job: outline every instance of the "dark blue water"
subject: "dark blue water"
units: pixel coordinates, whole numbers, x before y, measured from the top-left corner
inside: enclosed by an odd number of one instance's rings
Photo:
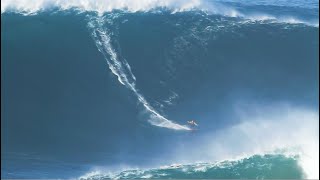
[[[152,166],[175,163],[175,149],[183,144],[188,149],[204,135],[217,132],[240,123],[240,119],[234,112],[234,104],[239,102],[254,103],[271,106],[275,103],[284,103],[318,112],[319,39],[319,28],[314,24],[318,19],[318,11],[315,5],[301,7],[292,5],[287,7],[275,4],[247,4],[242,2],[225,2],[225,5],[234,6],[241,13],[264,12],[280,18],[276,20],[248,20],[242,17],[231,17],[219,14],[210,14],[198,10],[175,13],[165,10],[132,13],[120,11],[108,12],[101,17],[92,12],[83,12],[79,14],[77,10],[55,11],[46,11],[30,16],[25,16],[15,12],[6,12],[1,15],[1,130],[1,178],[63,178],[78,177],[89,171],[94,167],[104,167],[110,171],[122,166],[146,168]],[[119,82],[119,77],[109,69],[108,59],[113,57],[106,48],[101,53],[92,34],[96,27],[106,31],[111,43],[109,44],[117,55],[117,62],[130,64],[131,72],[125,71],[123,77],[130,77],[130,72],[136,77],[134,89],[127,88],[130,83],[123,85]],[[198,131],[194,132],[174,130],[149,123],[152,113],[144,106],[135,90],[144,98],[152,108],[169,120],[180,125],[185,125],[187,120],[194,119],[200,124]],[[304,23],[282,22],[281,17],[291,17],[292,14]],[[288,171],[299,174],[292,176],[278,176],[283,177],[297,178],[301,176],[295,169],[297,165],[293,164]],[[96,23],[94,27],[90,27],[90,22]]]

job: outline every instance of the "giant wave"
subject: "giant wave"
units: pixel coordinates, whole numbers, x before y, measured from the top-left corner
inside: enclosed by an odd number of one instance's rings
[[[153,168],[140,168],[108,173],[100,169],[81,177],[81,179],[176,178],[319,178],[319,165],[317,151],[319,151],[318,136],[318,112],[311,109],[318,103],[316,91],[319,85],[311,78],[318,74],[317,48],[318,18],[318,10],[312,5],[293,4],[287,6],[267,3],[246,5],[232,1],[176,0],[151,0],[135,1],[131,0],[115,1],[89,1],[85,0],[77,1],[49,0],[34,1],[18,0],[2,0],[2,19],[19,14],[29,17],[35,17],[76,16],[84,19],[88,34],[106,62],[114,78],[120,86],[130,94],[138,104],[135,111],[139,119],[143,119],[153,126],[173,130],[177,130],[181,133],[193,130],[181,121],[196,111],[186,112],[193,108],[207,113],[200,122],[200,135],[191,136],[188,142],[177,142],[169,149],[173,155],[161,164],[165,164],[169,161],[179,163],[175,165]],[[289,102],[295,105],[283,106],[254,96],[250,88],[259,90],[258,94],[263,97],[271,97],[270,101]],[[237,103],[238,94],[247,95],[244,99],[257,98],[251,101],[258,103],[243,108],[248,102],[242,99]],[[219,116],[213,113],[218,108],[229,116]],[[193,92],[187,88],[199,86],[203,89]],[[300,103],[307,107],[294,106]],[[262,105],[270,103],[272,108]],[[227,125],[223,120],[233,122]],[[129,117],[130,121],[137,120],[133,117]],[[293,80],[287,80],[290,74]],[[225,95],[230,102],[226,103]],[[206,82],[202,87],[201,81]],[[150,79],[143,77],[150,75]],[[252,79],[255,75],[259,79]],[[178,107],[177,102],[182,103]],[[200,161],[205,163],[194,163]]]

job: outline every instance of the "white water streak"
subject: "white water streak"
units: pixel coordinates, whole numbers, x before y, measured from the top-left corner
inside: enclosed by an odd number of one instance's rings
[[[174,121],[169,120],[163,116],[152,107],[144,97],[143,95],[139,93],[136,87],[135,82],[136,84],[136,79],[131,70],[130,66],[127,61],[123,58],[118,57],[117,53],[112,46],[110,34],[106,28],[103,28],[104,21],[104,17],[98,17],[90,20],[89,27],[92,31],[92,35],[98,49],[103,55],[107,62],[112,73],[117,76],[119,82],[123,85],[129,89],[134,93],[138,100],[143,106],[150,116],[149,123],[155,126],[167,128],[177,130],[191,130],[189,127],[172,122]]]

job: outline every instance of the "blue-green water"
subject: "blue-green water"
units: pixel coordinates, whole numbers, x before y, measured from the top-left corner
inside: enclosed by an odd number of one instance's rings
[[[304,177],[301,167],[299,167],[295,158],[290,158],[280,155],[264,155],[262,156],[256,155],[251,157],[242,159],[237,161],[224,161],[217,163],[198,163],[186,165],[176,164],[159,168],[142,170],[141,169],[131,170],[127,170],[112,174],[104,174],[100,172],[92,172],[93,174],[80,177],[80,179],[151,179],[303,179]]]
[[[49,0],[47,4],[28,3],[4,1],[1,18],[1,84],[1,146],[1,178],[72,178],[85,177],[89,179],[128,178],[191,179],[195,178],[254,179],[287,179],[318,178],[317,165],[318,131],[319,50],[318,1],[286,1],[151,1],[142,4],[137,1],[125,1],[119,4],[115,1],[90,3],[66,2],[55,3]],[[189,126],[186,121],[195,119],[199,127]],[[285,155],[293,147],[298,149],[294,156]],[[286,149],[282,153],[268,154],[278,149]],[[240,160],[230,160],[241,155]]]

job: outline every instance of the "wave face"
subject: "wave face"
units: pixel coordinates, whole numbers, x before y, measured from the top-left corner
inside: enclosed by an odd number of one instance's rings
[[[85,180],[89,179],[93,180],[114,179],[303,179],[303,172],[297,163],[296,159],[293,157],[286,157],[282,155],[256,155],[254,156],[236,161],[225,161],[217,163],[198,163],[185,165],[175,164],[159,168],[143,170],[139,169],[120,171],[122,172],[111,174],[103,174],[99,172],[93,172],[78,179]]]
[[[173,11],[165,11],[161,12],[152,12],[146,15],[143,13],[138,12],[133,14],[125,12],[114,13],[102,15],[88,15],[88,27],[92,32],[92,36],[98,49],[107,61],[110,69],[117,77],[118,81],[127,88],[133,92],[139,102],[144,108],[148,115],[148,120],[152,125],[176,130],[193,130],[186,125],[181,125],[165,117],[154,108],[139,91],[136,84],[136,78],[131,69],[130,65],[122,54],[118,54],[121,50],[121,46],[127,44],[119,41],[119,37],[122,30],[127,25],[126,21],[133,22],[143,20],[151,15],[152,16],[163,16],[169,18],[163,20],[157,21],[162,24],[166,23],[174,29],[168,30],[174,32],[179,31],[180,23],[187,23],[181,28],[185,28],[185,32],[181,35],[175,38],[173,44],[179,47],[173,47],[173,52],[165,52],[165,61],[172,61],[170,62],[165,62],[164,67],[175,60],[170,59],[177,54],[181,55],[189,51],[187,44],[195,40],[197,45],[205,49],[196,53],[211,54],[207,52],[208,43],[218,37],[221,32],[223,33],[236,31],[240,25],[240,29],[246,26],[250,26],[253,24],[258,25],[266,23],[281,29],[289,28],[287,23],[282,23],[270,21],[269,19],[264,19],[261,21],[248,21],[244,19],[233,19],[227,16],[225,20],[221,20],[221,15],[209,15],[205,13],[197,11],[191,15],[193,19],[190,23],[185,21],[186,16],[190,16],[190,13],[182,13],[182,15],[170,15]],[[166,83],[175,76],[171,73],[177,73],[177,70],[172,70],[175,72],[166,72],[170,76],[166,78],[159,81],[165,83]],[[298,22],[297,25],[303,27],[309,24],[302,24]],[[156,104],[161,107],[165,106],[160,103]],[[200,21],[200,23],[194,24],[196,21]],[[214,33],[216,37],[211,37]],[[176,50],[180,50],[180,52],[175,52]],[[171,17],[175,17],[172,21]],[[128,27],[130,29],[136,27]],[[171,67],[166,67],[170,70]],[[173,65],[176,67],[180,65]],[[189,32],[192,36],[188,35]],[[174,59],[180,59],[180,57]]]
[[[307,1],[247,1],[219,0],[215,1],[195,0],[145,0],[141,1],[125,0],[120,1],[102,0],[93,1],[33,0],[2,0],[1,28],[2,90],[2,141],[1,178],[72,178],[80,176],[84,179],[141,178],[285,178],[318,178],[319,124],[318,100],[319,96],[319,51],[318,2],[313,0]],[[187,125],[187,120],[195,119],[200,124],[197,128]],[[160,165],[179,163],[171,166],[160,167]]]

